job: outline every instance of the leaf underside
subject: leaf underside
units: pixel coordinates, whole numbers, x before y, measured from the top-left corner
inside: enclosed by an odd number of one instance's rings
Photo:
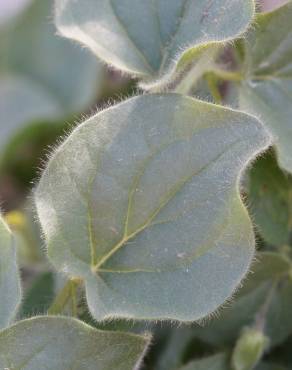
[[[76,40],[87,46],[101,59],[119,69],[148,79],[158,79],[168,73],[183,56],[184,62],[192,57],[192,53],[196,54],[198,48],[209,43],[222,42],[235,37],[244,32],[253,17],[254,11],[254,2],[250,0],[224,0],[220,1],[188,0],[158,0],[154,1],[126,0],[87,0],[80,2],[72,0],[56,0],[56,24],[62,35]]]

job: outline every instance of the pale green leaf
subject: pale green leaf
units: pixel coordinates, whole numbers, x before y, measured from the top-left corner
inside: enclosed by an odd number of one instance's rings
[[[11,23],[0,26],[0,148],[7,142],[19,127],[37,120],[56,119],[62,119],[67,116],[87,109],[95,100],[98,94],[99,83],[102,77],[102,68],[89,53],[73,45],[68,41],[56,35],[56,31],[51,19],[53,4],[53,0],[33,0],[24,12]]]
[[[247,67],[247,73],[246,80],[240,85],[240,104],[241,108],[250,112],[257,116],[267,125],[274,137],[276,149],[278,154],[280,166],[286,170],[292,172],[292,88],[292,5],[290,1],[289,3],[272,12],[258,15],[255,26],[249,34],[246,41]]]
[[[254,253],[254,237],[250,220],[239,196],[238,189],[239,175],[253,156],[268,145],[270,139],[263,127],[255,118],[242,113],[174,94],[136,97],[99,113],[75,129],[69,137],[54,154],[43,174],[35,194],[38,213],[46,239],[49,257],[57,268],[72,276],[78,276],[85,279],[89,308],[97,320],[113,316],[151,319],[156,318],[169,318],[181,320],[195,320],[212,312],[230,296],[246,272]]]
[[[229,365],[228,356],[224,353],[215,355],[204,358],[203,359],[195,360],[186,365],[179,369],[182,370],[231,370],[231,368]]]
[[[18,268],[16,260],[16,253],[14,239],[11,233],[1,217],[0,220],[0,328],[3,328],[9,325],[14,318],[21,299],[21,292]]]
[[[273,286],[275,290],[271,296],[265,319],[265,333],[270,340],[272,346],[279,344],[289,336],[292,331],[292,281],[287,277],[291,268],[291,262],[284,257],[276,253],[270,253],[266,252],[259,255],[259,262],[252,268],[252,272],[245,282],[232,303],[221,312],[219,317],[211,321],[203,328],[195,328],[196,335],[208,342],[219,346],[232,344],[238,337],[243,327],[254,325],[256,316],[263,305],[267,300]],[[277,280],[279,282],[276,287],[274,285]]]
[[[50,369],[63,370],[131,370],[139,363],[149,341],[147,337],[124,333],[100,331],[93,328],[75,319],[60,317],[38,317],[22,321],[0,332],[0,369],[35,370],[46,370]]]
[[[209,1],[201,0],[156,0],[152,1],[128,0],[86,0],[82,1],[68,0],[56,0],[56,24],[62,35],[76,40],[90,48],[96,55],[107,63],[119,69],[141,77],[147,80],[160,79],[175,69],[175,64],[180,63],[178,74],[188,72],[192,64],[193,59],[197,59],[202,49],[208,48],[214,44],[234,38],[243,33],[249,25],[254,13],[254,2],[250,0],[214,0]],[[200,71],[204,67],[201,62]]]
[[[34,82],[42,86],[60,106],[65,114],[78,112],[88,107],[96,98],[98,85],[98,80],[101,73],[100,66],[89,53],[77,47],[70,42],[56,35],[56,31],[51,19],[53,11],[53,0],[34,0],[29,8],[13,23],[8,27],[0,29],[0,73],[5,74],[20,75],[29,78]]]

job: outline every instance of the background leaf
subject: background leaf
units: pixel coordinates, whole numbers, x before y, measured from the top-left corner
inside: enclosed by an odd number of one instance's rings
[[[90,54],[58,36],[50,18],[52,16],[53,0],[33,0],[23,13],[11,22],[0,27],[0,130],[1,136],[0,145],[5,144],[20,126],[40,120],[63,118],[69,114],[79,113],[90,106],[95,100],[98,94],[99,85],[102,81],[102,68]]]
[[[95,318],[99,320],[113,316],[153,319],[158,318],[169,318],[187,321],[205,316],[216,309],[232,292],[246,272],[254,252],[254,239],[250,221],[239,197],[237,188],[239,175],[251,157],[268,145],[269,138],[260,123],[250,116],[189,98],[174,94],[141,96],[131,99],[98,114],[79,126],[57,151],[44,172],[36,192],[36,201],[38,213],[46,238],[49,256],[57,268],[72,276],[85,278],[89,307]]]
[[[252,272],[246,280],[244,285],[239,291],[232,304],[221,312],[219,317],[206,324],[204,328],[199,327],[195,328],[196,335],[208,342],[221,347],[225,345],[229,345],[233,343],[239,335],[243,327],[250,326],[254,324],[258,314],[265,302],[269,301],[266,314],[264,318],[265,325],[264,332],[270,339],[270,345],[274,346],[284,341],[290,335],[292,328],[292,314],[291,310],[292,300],[292,283],[288,275],[291,268],[291,262],[277,253],[266,252],[259,256],[259,262],[253,266]],[[268,297],[274,284],[275,289],[272,296]],[[277,283],[275,288],[275,281]]]
[[[40,370],[52,369],[65,370],[69,369],[87,370],[106,369],[131,370],[139,361],[150,338],[129,334],[123,333],[99,331],[77,320],[71,318],[53,317],[38,317],[22,321],[0,333],[0,368]]]
[[[292,3],[291,2],[269,13],[259,14],[256,19],[255,26],[250,32],[246,40],[247,70],[246,80],[240,85],[240,107],[258,116],[268,127],[274,136],[276,149],[278,154],[280,167],[292,173],[292,151],[291,147],[292,133],[291,119],[292,115],[292,46],[291,38],[292,26]]]
[[[16,314],[17,309],[21,299],[21,292],[18,268],[16,261],[16,252],[13,237],[1,217],[0,219],[0,328],[8,326]]]
[[[275,246],[280,246],[287,245],[291,242],[292,222],[292,178],[281,170],[278,166],[274,155],[270,151],[256,161],[250,171],[249,192],[248,197],[252,216],[257,229],[266,242]]]
[[[175,67],[176,61],[180,63],[179,69],[180,73],[188,70],[193,59],[198,57],[198,53],[202,45],[220,42],[233,38],[244,32],[253,17],[254,9],[254,3],[250,0],[195,1],[191,0],[159,0],[152,2],[142,2],[138,0],[88,0],[81,2],[70,0],[56,0],[56,23],[59,30],[64,36],[77,40],[91,49],[96,55],[107,63],[119,69],[151,80],[162,77]]]

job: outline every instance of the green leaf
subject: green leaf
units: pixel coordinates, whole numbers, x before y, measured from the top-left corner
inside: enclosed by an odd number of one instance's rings
[[[240,86],[240,107],[260,117],[270,130],[274,137],[275,144],[278,155],[280,167],[292,173],[292,148],[291,144],[292,140],[291,118],[292,114],[292,44],[291,40],[292,24],[291,20],[292,16],[292,3],[290,2],[273,12],[257,15],[256,24],[249,34],[246,41],[247,69],[246,79]]]
[[[249,192],[249,203],[254,222],[260,234],[266,242],[276,246],[280,246],[289,244],[292,234],[292,178],[281,170],[278,165],[272,152],[260,158],[256,161],[250,171]]]
[[[266,302],[270,300],[265,318],[265,333],[270,340],[270,344],[273,346],[278,344],[285,340],[292,331],[292,280],[286,277],[291,269],[291,262],[279,254],[275,253],[266,252],[259,255],[259,262],[253,266],[252,272],[230,306],[225,308],[220,314],[219,318],[214,319],[203,328],[195,328],[196,335],[211,344],[220,346],[233,344],[239,335],[243,327],[254,325],[258,313]],[[276,281],[281,281],[277,285],[271,297],[268,296]]]
[[[57,317],[38,317],[22,321],[9,328],[0,332],[0,369],[15,369],[20,370],[24,369],[35,370],[55,369],[62,370],[72,369],[85,370],[107,369],[126,370],[131,370],[140,360],[149,341],[149,337],[123,333],[100,331],[93,328],[77,320],[71,318]]]
[[[18,127],[37,120],[54,119],[59,118],[82,111],[95,101],[98,93],[98,83],[102,77],[102,68],[92,56],[76,47],[69,42],[56,35],[56,31],[50,19],[53,5],[53,0],[34,0],[24,12],[12,22],[0,28],[0,146],[6,143],[14,133]]]
[[[14,318],[21,299],[21,292],[19,275],[18,268],[16,261],[16,253],[13,236],[1,217],[0,219],[0,328],[8,326]]]
[[[226,354],[222,353],[215,355],[198,360],[195,360],[191,362],[185,366],[184,366],[179,370],[232,370],[229,366],[228,357]]]
[[[81,2],[70,0],[56,0],[56,24],[62,35],[76,40],[90,48],[96,55],[107,63],[123,71],[142,77],[147,82],[163,78],[165,83],[166,76],[177,68],[177,75],[188,73],[194,59],[200,59],[202,53],[216,44],[237,37],[245,31],[254,14],[254,2],[250,0],[223,0],[219,1],[189,0],[157,0],[153,1],[127,0],[85,0]],[[198,69],[204,69],[202,63]],[[153,85],[159,86],[160,82]],[[175,79],[170,83],[176,83]]]
[[[186,321],[198,319],[212,312],[230,296],[246,272],[254,253],[254,237],[250,220],[239,196],[238,189],[239,176],[246,165],[255,154],[267,146],[270,139],[263,127],[256,119],[243,113],[227,109],[175,94],[136,97],[99,113],[78,127],[54,154],[42,176],[35,195],[37,209],[48,247],[48,254],[56,268],[70,275],[85,279],[89,307],[94,317],[99,320],[114,316],[142,319],[168,318]]]

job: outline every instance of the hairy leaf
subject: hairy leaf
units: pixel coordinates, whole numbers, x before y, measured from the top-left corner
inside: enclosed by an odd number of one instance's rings
[[[131,370],[139,362],[149,340],[146,336],[139,336],[131,334],[101,331],[95,329],[77,320],[71,318],[57,317],[38,317],[22,321],[9,328],[0,332],[0,369],[35,370],[44,370],[49,369],[68,370],[66,369],[91,370],[102,369]]]
[[[113,316],[151,319],[156,318],[169,318],[181,320],[194,320],[204,316],[215,310],[233,291],[247,271],[254,252],[254,239],[250,220],[238,194],[238,178],[248,161],[259,151],[266,147],[270,139],[262,125],[254,117],[175,94],[139,96],[99,113],[78,127],[55,153],[44,172],[35,194],[38,213],[45,234],[49,256],[57,268],[73,276],[85,278],[89,308],[97,320]]]
[[[266,242],[276,246],[288,245],[292,236],[292,180],[291,176],[284,173],[278,166],[274,154],[270,153],[262,157],[253,165],[250,172],[249,199],[250,207],[254,222],[260,234]]]
[[[148,80],[159,79],[174,69],[177,63],[178,73],[188,73],[191,68],[193,59],[198,60],[212,44],[228,40],[235,37],[244,32],[253,17],[254,9],[254,3],[250,0],[209,0],[157,0],[153,1],[127,0],[85,0],[81,2],[70,0],[56,0],[56,23],[59,30],[64,36],[77,40],[88,47],[101,59],[117,68]],[[203,63],[198,63],[197,69],[204,69]]]
[[[181,370],[231,370],[230,366],[229,365],[228,356],[224,353],[215,355],[198,360],[195,360],[191,362],[185,366],[179,369]]]
[[[279,254],[275,253],[265,252],[260,255],[259,261],[252,269],[253,273],[246,279],[245,283],[238,293],[233,303],[222,311],[219,317],[206,324],[204,328],[197,327],[195,330],[197,335],[204,340],[216,345],[232,344],[239,335],[243,327],[253,325],[259,312],[265,303],[268,302],[267,311],[265,317],[265,333],[269,338],[272,346],[279,344],[288,337],[292,330],[292,313],[291,309],[292,303],[292,284],[291,279],[287,278],[288,274],[291,269],[291,262]]]
[[[256,24],[248,36],[246,43],[247,65],[247,80],[242,83],[240,89],[240,107],[258,116],[268,127],[274,136],[276,149],[278,154],[280,166],[286,170],[292,172],[292,88],[292,39],[291,35],[292,29],[292,3],[291,2],[270,13],[259,14],[256,20]]]
[[[21,292],[18,268],[16,261],[16,253],[13,236],[1,217],[0,220],[0,328],[6,327],[14,319],[21,297]]]

